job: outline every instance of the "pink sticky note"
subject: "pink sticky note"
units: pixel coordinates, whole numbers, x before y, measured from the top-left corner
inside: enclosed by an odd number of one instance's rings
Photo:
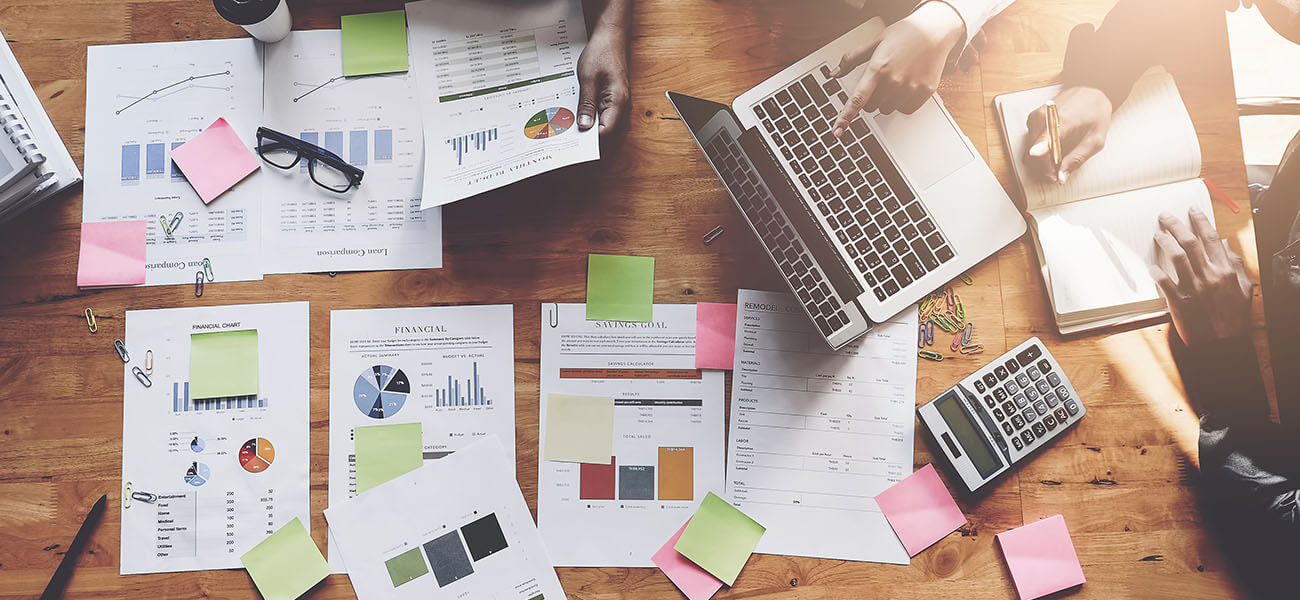
[[[146,234],[147,223],[143,220],[82,223],[77,285],[84,288],[135,285],[143,284],[145,280]]]
[[[205,204],[209,204],[221,194],[259,168],[258,160],[249,150],[224,118],[219,118],[201,133],[172,151],[172,158]]]
[[[674,547],[689,523],[689,519],[652,557],[652,561],[660,568],[689,600],[706,600],[715,594],[722,586],[723,582],[676,551]]]
[[[733,368],[737,311],[737,304],[705,303],[697,303],[697,314],[696,369],[716,369],[729,370]]]
[[[946,536],[967,521],[931,464],[927,465],[878,495],[874,498],[910,556],[914,556]]]
[[[996,537],[1011,573],[1014,585],[1021,600],[1032,600],[1085,582],[1085,578],[1079,563],[1064,520],[1060,514],[1027,525],[997,534]]]

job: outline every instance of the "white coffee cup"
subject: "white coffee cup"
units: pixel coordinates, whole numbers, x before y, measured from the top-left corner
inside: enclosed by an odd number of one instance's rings
[[[258,40],[267,43],[275,43],[286,37],[291,29],[291,17],[286,0],[213,0],[214,6],[219,14],[225,19],[242,27]]]

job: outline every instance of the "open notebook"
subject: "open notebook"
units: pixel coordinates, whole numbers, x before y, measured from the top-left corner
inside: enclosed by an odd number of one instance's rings
[[[1213,219],[1208,190],[1200,178],[1201,158],[1197,135],[1172,77],[1162,69],[1152,69],[1136,83],[1128,99],[1114,113],[1105,148],[1072,175],[1065,185],[1040,180],[1029,171],[1024,161],[1029,144],[1026,116],[1057,94],[1059,85],[998,96],[995,100],[1014,170],[1023,190],[1040,264],[1059,330],[1065,334],[1159,316],[1167,310],[1147,267],[1157,259],[1152,237],[1159,228],[1157,216],[1164,211],[1183,219],[1193,205]]]

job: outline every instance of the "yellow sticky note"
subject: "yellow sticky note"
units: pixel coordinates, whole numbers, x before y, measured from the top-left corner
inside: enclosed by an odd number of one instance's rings
[[[294,600],[312,588],[329,574],[329,566],[316,545],[298,518],[296,517],[243,555],[241,561],[265,600]]]
[[[407,424],[362,426],[354,429],[357,494],[361,493],[417,468],[423,465],[422,424],[417,422]]]
[[[256,395],[258,391],[258,330],[238,330],[195,334],[191,334],[190,371],[190,395],[195,399]]]
[[[544,460],[604,464],[609,464],[613,453],[612,448],[614,412],[614,399],[608,398],[549,393],[547,403],[546,438]]]

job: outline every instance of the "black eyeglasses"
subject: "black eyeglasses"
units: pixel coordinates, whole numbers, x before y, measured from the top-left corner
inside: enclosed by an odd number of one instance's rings
[[[258,142],[257,150],[261,158],[271,165],[287,170],[306,160],[311,179],[322,188],[338,193],[345,193],[353,187],[360,185],[364,172],[330,151],[292,136],[260,126],[257,131]]]

